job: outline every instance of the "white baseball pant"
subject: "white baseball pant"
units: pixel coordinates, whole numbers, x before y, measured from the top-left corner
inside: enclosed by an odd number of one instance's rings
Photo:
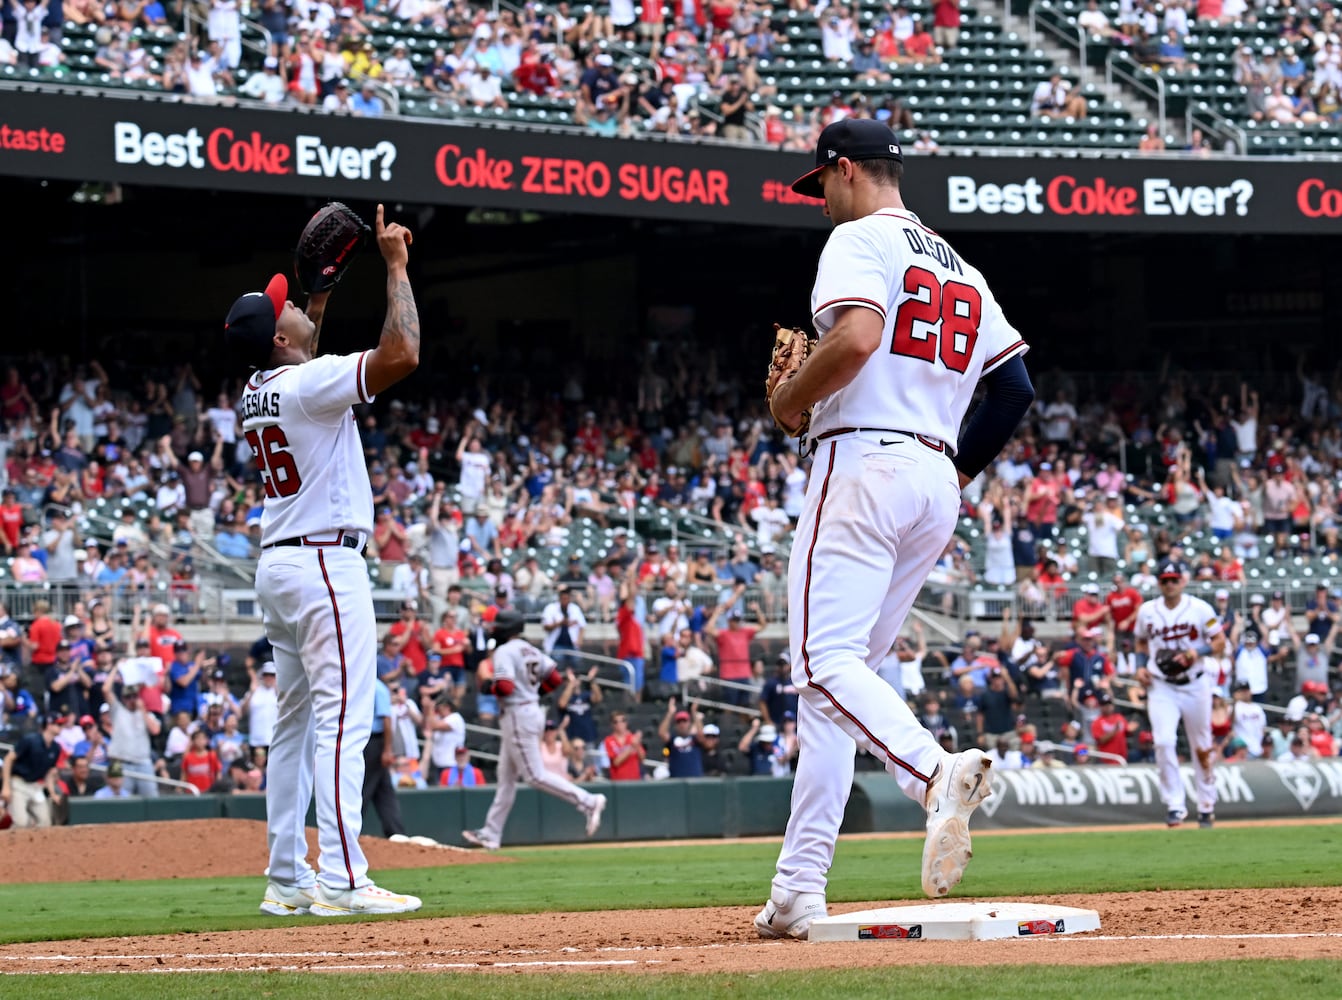
[[[318,878],[331,889],[342,890],[368,885],[367,862],[358,841],[362,826],[363,751],[371,733],[376,655],[376,625],[366,564],[356,548],[299,546],[272,548],[261,553],[256,580],[267,634],[274,649],[278,686],[278,712],[268,758],[267,797],[270,879],[294,885],[311,885],[315,879],[308,861],[304,827],[307,808],[315,793],[319,856]]]
[[[887,654],[925,580],[953,533],[961,500],[957,473],[948,456],[916,438],[891,433],[857,432],[820,443],[794,541],[789,570],[789,620],[793,678],[800,693],[798,728],[801,752],[794,780],[791,813],[773,884],[786,890],[823,893],[852,782],[855,746],[880,759],[907,796],[924,806],[929,779],[948,756],[903,700],[875,671]]]
[[[1162,800],[1168,810],[1186,813],[1186,797],[1176,749],[1178,724],[1182,717],[1190,746],[1194,776],[1194,786],[1199,812],[1213,812],[1217,801],[1213,766],[1214,750],[1211,729],[1213,678],[1204,672],[1182,687],[1154,677],[1147,699],[1147,710],[1151,725]]]
[[[501,735],[497,776],[497,789],[483,827],[484,839],[495,844],[502,843],[503,830],[514,803],[519,778],[530,786],[569,802],[586,815],[596,804],[596,796],[544,768],[539,749],[544,730],[545,712],[538,704],[505,707],[500,723]]]

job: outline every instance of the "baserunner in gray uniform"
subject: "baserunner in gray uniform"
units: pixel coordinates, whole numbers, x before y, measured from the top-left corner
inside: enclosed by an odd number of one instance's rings
[[[541,696],[552,692],[564,682],[554,660],[520,637],[525,623],[521,613],[510,609],[499,611],[493,623],[493,677],[481,685],[482,693],[495,695],[499,700],[501,736],[496,793],[482,829],[462,831],[462,839],[469,845],[494,850],[500,846],[504,827],[515,800],[518,780],[572,804],[586,816],[586,832],[589,837],[596,833],[607,801],[604,795],[590,793],[544,768],[540,752],[546,713],[540,702]]]

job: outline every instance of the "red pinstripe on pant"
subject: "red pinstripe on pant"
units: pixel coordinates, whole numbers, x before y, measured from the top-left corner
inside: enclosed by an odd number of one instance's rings
[[[349,849],[341,809],[341,788],[340,773],[342,748],[347,702],[347,668],[339,606],[327,571],[324,552],[319,550],[318,555],[319,564],[332,606],[341,672],[341,702],[335,748],[334,771],[336,823],[340,838],[350,889],[355,889],[355,878],[349,856]]]
[[[897,756],[871,733],[863,723],[854,714],[844,707],[830,691],[815,681],[811,670],[808,646],[810,590],[814,552],[820,531],[822,517],[835,461],[836,443],[830,442],[829,458],[816,511],[812,537],[806,555],[806,574],[803,595],[803,615],[801,653],[802,662],[810,686],[819,692],[833,705],[835,709],[847,718],[892,762],[918,780],[928,783],[931,779]]]

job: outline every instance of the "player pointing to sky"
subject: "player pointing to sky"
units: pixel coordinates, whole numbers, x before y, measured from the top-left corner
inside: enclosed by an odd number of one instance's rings
[[[905,793],[928,810],[921,883],[928,896],[942,896],[958,883],[970,855],[969,816],[990,792],[989,760],[980,749],[948,755],[874,669],[892,646],[918,591],[954,530],[962,487],[998,454],[1034,397],[1022,359],[1027,345],[1005,319],[983,277],[902,204],[902,154],[892,130],[875,120],[847,119],[827,127],[817,141],[816,168],[792,185],[797,193],[822,198],[835,227],[820,259],[810,307],[819,344],[794,377],[777,385],[770,406],[781,427],[798,429],[813,406],[809,437],[815,460],[796,534],[789,572],[789,620],[793,678],[799,690],[799,755],[790,818],[770,898],[754,922],[761,935],[807,937],[811,920],[824,915],[826,878],[852,782],[855,744],[880,759]],[[987,395],[962,432],[960,427],[980,379]]]
[[[356,354],[317,356],[320,328],[330,289],[311,294],[305,312],[289,301],[286,277],[277,273],[264,290],[239,297],[228,314],[225,336],[239,361],[255,369],[243,392],[244,430],[264,486],[261,549],[255,582],[278,674],[278,715],[269,751],[267,807],[270,866],[262,912],[278,915],[309,912],[326,916],[418,910],[420,899],[381,890],[368,877],[366,859],[358,843],[362,816],[363,751],[370,734],[373,711],[376,627],[367,570],[361,552],[373,528],[371,489],[351,406],[367,402],[416,370],[420,343],[419,319],[406,270],[411,233],[399,224],[384,224],[382,205],[377,206],[376,240],[387,267],[387,311],[378,346]],[[304,818],[315,791],[320,870],[307,864]]]

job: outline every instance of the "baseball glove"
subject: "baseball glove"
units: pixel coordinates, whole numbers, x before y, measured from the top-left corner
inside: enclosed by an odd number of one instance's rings
[[[794,377],[818,342],[813,338],[809,338],[800,330],[774,324],[776,336],[766,377],[765,386],[766,397],[777,426],[789,437],[802,437],[809,427],[811,412],[809,408],[803,411],[800,425],[792,428],[783,424],[773,412],[772,401],[778,386]]]
[[[304,228],[294,253],[295,273],[301,287],[308,294],[330,290],[340,281],[354,256],[362,247],[372,231],[355,213],[342,203],[332,201],[317,211]]]
[[[1162,649],[1156,655],[1156,665],[1164,677],[1171,679],[1177,679],[1187,672],[1196,658],[1187,652]]]

